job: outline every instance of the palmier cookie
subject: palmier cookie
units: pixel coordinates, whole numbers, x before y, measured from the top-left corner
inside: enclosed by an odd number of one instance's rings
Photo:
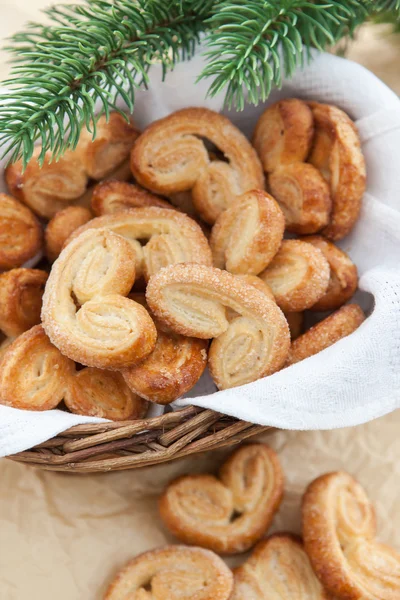
[[[0,365],[0,403],[15,408],[31,410],[48,410],[54,408],[60,403],[69,384],[70,378],[75,374],[75,365],[73,361],[62,355],[58,349],[52,345],[41,325],[37,325],[21,335],[8,346],[3,355]]]
[[[47,272],[36,269],[30,269],[20,268],[18,269],[13,269],[0,275],[0,328],[8,337],[16,337],[36,324],[40,323],[40,315],[42,303],[42,297],[48,276]]]
[[[234,580],[231,571],[217,555],[210,551],[195,547],[173,546],[168,546],[141,554],[127,564],[118,574],[107,590],[104,600],[229,600]]]
[[[301,334],[303,326],[304,316],[302,312],[294,312],[290,313],[283,313],[286,319],[289,327],[291,340],[295,339]],[[275,301],[274,295],[271,289],[260,277],[253,275],[238,275],[242,280],[255,287],[265,294],[266,296]]]
[[[311,165],[306,163],[294,163],[288,165],[280,166],[269,175],[269,186],[271,193],[277,201],[284,214],[287,231],[299,234],[308,234],[317,232],[328,225],[332,205],[329,186],[319,171]]]
[[[143,398],[159,404],[168,404],[185,394],[197,383],[204,371],[207,364],[207,355],[208,341],[179,335],[171,331],[164,331],[161,325],[154,321],[157,328],[157,339],[155,347],[151,354],[139,364],[122,371],[125,381],[131,390]],[[143,305],[147,308],[144,294],[131,294],[130,297]]]
[[[320,249],[329,263],[330,269],[330,278],[328,287],[325,295],[310,309],[318,311],[324,311],[337,309],[350,299],[354,294],[357,288],[358,282],[358,275],[356,266],[345,252],[326,239],[322,236],[309,236],[302,238],[304,241],[310,243],[315,247]]]
[[[2,362],[0,364],[0,403],[16,408],[39,411],[54,408],[63,400],[72,413],[116,420],[134,419],[143,417],[147,409],[147,402],[132,392],[128,387],[119,373],[91,368],[86,368],[76,372],[74,362],[66,357],[52,344],[40,324],[21,335],[4,350]]]
[[[105,215],[92,220],[88,223],[74,232],[74,237],[89,229],[105,228],[125,238],[133,245],[136,255],[136,269],[148,279],[152,275],[165,266],[182,262],[189,262],[212,265],[212,256],[208,243],[198,224],[187,216],[177,211],[156,207],[147,207],[126,210],[118,213]],[[142,248],[139,240],[143,243],[148,240]]]
[[[361,149],[360,142],[355,125],[343,111],[334,106],[310,102],[315,124],[315,134],[309,162],[319,169],[329,183],[333,205],[329,225],[323,230],[323,234],[330,239],[339,240],[349,233],[358,218],[366,183],[365,161]]]
[[[199,545],[224,554],[233,554],[246,551],[258,541],[269,527],[282,499],[284,482],[283,475],[278,459],[274,451],[264,444],[244,445],[234,452],[221,468],[219,474],[219,479],[211,475],[189,475],[180,477],[168,485],[160,499],[159,505],[161,517],[168,528],[176,537],[186,543]]]
[[[259,277],[255,275],[245,274],[240,274],[235,277],[239,278],[243,281],[259,290],[269,298],[275,301],[274,295],[270,287]]]
[[[139,132],[134,125],[118,112],[112,112],[109,116],[109,121],[104,114],[96,121],[95,128],[92,123],[93,132],[84,128],[81,133],[76,152],[81,159],[83,167],[90,178],[97,180],[105,178],[122,164],[129,156],[132,147],[139,134]]]
[[[147,287],[146,296],[150,309],[160,321],[182,335],[207,339],[214,338],[209,349],[209,360],[208,364],[212,377],[220,390],[248,383],[275,372],[283,366],[288,353],[290,338],[288,326],[283,314],[275,303],[262,292],[228,272],[201,265],[181,264],[167,267],[151,278]],[[233,318],[227,314],[227,308],[234,312]]]
[[[343,472],[335,472],[321,476],[310,484],[303,498],[303,532],[305,548],[313,567],[322,584],[332,596],[349,600],[397,600],[400,596],[400,555],[393,549],[375,541],[376,527],[374,509],[364,490],[350,474]]]
[[[270,172],[274,171],[277,167],[293,163],[305,161],[310,149],[314,129],[312,112],[305,102],[293,98],[279,101],[267,108],[257,122],[253,138],[253,144],[260,158],[265,171]]]
[[[51,219],[58,211],[75,202],[85,193],[88,182],[88,177],[81,160],[76,152],[68,151],[57,161],[52,161],[48,153],[41,168],[38,160],[42,148],[38,147],[35,151],[24,172],[22,159],[11,165],[5,170],[6,182],[11,194],[31,208],[37,215],[45,219]]]
[[[94,188],[91,201],[91,206],[94,213],[98,216],[115,213],[125,209],[155,206],[163,208],[174,208],[167,202],[137,185],[115,180],[109,180],[98,183]]]
[[[298,312],[312,307],[326,292],[329,284],[330,272],[329,264],[322,252],[310,244],[297,240],[284,240],[278,252],[265,270],[258,276],[271,287],[277,303],[284,312]]]
[[[79,206],[69,206],[55,214],[48,224],[45,231],[45,249],[47,257],[50,262],[54,262],[59,255],[66,241],[74,231],[92,219],[92,215],[89,209]]]
[[[31,211],[25,206],[10,196],[0,193],[0,271],[22,266],[25,262],[39,254],[42,248],[43,239],[42,230],[39,222]]]
[[[245,563],[234,570],[234,589],[230,600],[329,600],[313,570],[300,538],[289,534],[282,533],[273,535],[257,544],[250,557]]]
[[[237,198],[218,218],[213,227],[210,239],[210,244],[213,255],[214,266],[228,271],[235,274],[252,274],[256,275],[265,269],[279,249],[283,238],[285,223],[283,214],[276,201],[268,194],[260,190],[252,190]]]
[[[299,362],[324,350],[338,341],[354,332],[361,324],[364,320],[365,316],[361,308],[356,304],[351,304],[342,307],[312,327],[298,338],[292,343],[287,362],[287,366]]]
[[[121,165],[114,170],[107,176],[103,179],[101,183],[107,183],[111,180],[115,182],[127,182],[132,179],[132,174],[130,168],[130,160],[126,159]],[[92,206],[92,199],[95,192],[99,183],[93,183],[87,187],[87,191],[74,202],[74,206],[80,206],[89,210],[91,209],[96,214]]]
[[[132,392],[119,372],[111,371],[87,367],[77,372],[70,380],[64,396],[65,404],[70,411],[77,414],[102,418],[118,421],[139,419],[144,417],[148,408],[147,401]]]
[[[264,183],[261,165],[255,151],[245,137],[226,117],[204,108],[188,108],[176,112],[151,124],[137,140],[131,153],[131,169],[138,183],[154,192],[168,196],[183,191],[192,190],[192,198],[196,210],[206,222],[213,224],[221,212],[227,208],[236,197],[251,189],[263,189]],[[206,138],[222,152],[226,160],[212,160],[201,138]]]
[[[101,368],[124,368],[142,360],[153,350],[156,340],[156,328],[147,311],[139,304],[125,297],[131,289],[135,279],[135,253],[130,243],[122,237],[106,229],[91,229],[85,231],[69,243],[54,263],[48,280],[43,298],[42,319],[45,330],[50,339],[65,355],[81,364]]]

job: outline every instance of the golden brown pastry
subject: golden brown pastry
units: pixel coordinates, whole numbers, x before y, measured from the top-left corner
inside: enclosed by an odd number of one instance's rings
[[[102,177],[102,181],[116,180],[122,182],[130,182],[133,178],[132,173],[130,167],[130,155],[128,154],[125,160],[118,166],[103,178]]]
[[[155,324],[157,328],[157,339],[155,347],[151,354],[139,364],[121,371],[126,383],[133,392],[146,399],[159,404],[168,404],[185,394],[197,383],[204,371],[207,364],[207,357],[208,341],[200,339],[186,337],[164,329],[160,323],[155,319]],[[130,293],[130,297],[147,308],[144,295]]]
[[[284,312],[298,312],[310,308],[326,293],[329,283],[330,271],[329,264],[322,252],[318,249],[305,242],[297,240],[284,240],[278,252],[265,270],[258,275],[271,288],[277,303]]]
[[[238,198],[219,216],[212,229],[210,244],[213,255],[214,266],[228,271],[235,274],[252,274],[256,275],[265,269],[279,249],[283,238],[285,223],[284,216],[277,203],[272,196],[261,190],[251,190]]]
[[[136,264],[137,270],[144,273],[146,279],[166,265],[184,262],[190,262],[211,265],[213,261],[208,243],[199,226],[191,219],[178,211],[156,207],[147,207],[126,210],[118,213],[104,215],[91,221],[74,232],[72,238],[89,229],[106,228],[125,238],[133,245],[137,258]],[[139,244],[139,240],[143,243],[148,240],[143,247]]]
[[[322,476],[311,483],[303,497],[303,532],[305,548],[314,570],[327,591],[335,597],[350,600],[398,600],[400,596],[400,555],[393,549],[375,541],[376,527],[374,509],[364,490],[351,475],[345,472],[334,472]]]
[[[103,179],[101,183],[105,183],[110,181],[119,182],[129,182],[132,178],[132,174],[130,168],[130,162],[129,157],[118,167]],[[84,194],[74,201],[74,206],[80,206],[89,210],[92,210],[96,214],[92,206],[92,199],[98,185],[100,185],[96,183],[92,183],[87,189]]]
[[[310,309],[320,311],[333,310],[340,307],[352,297],[357,290],[358,278],[357,267],[351,260],[347,254],[322,236],[308,236],[301,239],[306,242],[311,243],[314,247],[319,248],[324,255],[328,262],[330,267],[330,279],[328,288],[325,295]]]
[[[163,208],[173,208],[168,202],[158,197],[137,185],[114,180],[109,180],[98,183],[95,187],[93,192],[91,204],[93,212],[98,216],[115,213],[125,209],[153,206],[157,206]]]
[[[118,574],[107,590],[104,600],[228,600],[232,591],[233,579],[232,573],[222,560],[215,554],[202,548],[178,546],[168,546],[141,554],[127,564]]]
[[[253,286],[264,294],[269,298],[275,302],[275,298],[271,290],[267,284],[256,275],[243,274],[235,275],[249,285]],[[234,319],[238,314],[231,308],[227,307],[226,312],[226,317],[228,321]]]
[[[259,277],[255,275],[245,274],[236,275],[243,281],[259,290],[269,298],[275,301],[274,295],[270,287]]]
[[[0,193],[0,271],[22,266],[25,262],[34,257],[41,251],[43,240],[42,230],[39,222],[31,211],[25,206],[10,196]]]
[[[95,138],[93,141],[93,131],[84,128],[81,133],[77,148],[76,153],[80,158],[83,166],[90,178],[98,180],[105,178],[122,164],[129,156],[132,147],[139,134],[139,132],[133,124],[116,111],[109,114],[109,122],[104,114],[97,120],[95,128]]]
[[[192,200],[197,211],[206,222],[213,224],[221,212],[227,208],[236,197],[251,189],[263,189],[264,183],[261,165],[256,153],[246,138],[226,117],[204,108],[187,108],[176,112],[151,124],[137,140],[131,153],[131,166],[133,174],[139,183],[154,192],[169,196],[178,192],[192,190]],[[226,160],[212,160],[201,138],[206,138],[222,152]]]
[[[45,248],[47,257],[50,262],[54,262],[59,255],[63,247],[65,242],[75,230],[92,219],[92,214],[88,209],[80,206],[69,206],[55,214],[48,224],[45,230]]]
[[[82,415],[111,419],[117,421],[141,418],[146,414],[148,404],[145,400],[134,394],[125,383],[120,373],[91,368],[85,368],[76,372],[75,363],[66,357],[51,343],[42,326],[38,325],[21,335],[14,342],[8,337],[0,354],[0,403],[16,408],[31,410],[47,410],[55,407],[63,400],[71,412]]]
[[[142,360],[153,350],[156,340],[156,329],[152,320],[143,306],[125,297],[131,290],[135,277],[135,253],[130,243],[124,238],[106,229],[89,229],[71,241],[62,252],[53,265],[43,297],[42,319],[45,330],[50,339],[65,355],[81,364],[101,368],[124,368]]]
[[[356,304],[351,304],[342,307],[312,327],[292,343],[287,362],[287,366],[298,362],[316,354],[354,332],[361,324],[365,319],[364,311]]]
[[[11,345],[15,338],[11,338],[6,336],[0,331],[0,362],[8,347]]]
[[[220,470],[218,479],[212,475],[188,475],[180,477],[169,484],[160,499],[159,505],[161,517],[168,528],[174,535],[185,543],[199,545],[220,553],[233,554],[246,551],[258,541],[269,527],[282,499],[284,482],[283,475],[277,456],[273,450],[264,444],[243,445],[233,453]]]
[[[167,267],[152,277],[147,285],[146,298],[151,310],[160,321],[182,335],[207,339],[215,338],[211,344],[209,352],[209,366],[212,377],[220,390],[248,383],[279,370],[284,363],[288,354],[290,335],[286,319],[275,303],[262,292],[230,273],[202,265],[188,264],[181,264]]]
[[[317,232],[328,225],[332,206],[329,187],[320,172],[310,164],[304,163],[293,163],[286,165],[280,166],[269,175],[269,185],[271,193],[277,201],[284,214],[287,231],[299,234],[307,234]]]
[[[313,570],[300,538],[289,534],[282,533],[273,535],[266,540],[259,542],[246,562],[234,570],[234,589],[230,600],[329,600]]]
[[[77,372],[70,382],[65,392],[64,400],[67,407],[73,413],[119,421],[131,419],[139,419],[145,416],[148,407],[148,403],[129,389],[120,373],[87,367]]]
[[[9,337],[16,337],[36,324],[40,323],[40,315],[42,303],[42,297],[48,276],[47,272],[37,269],[19,268],[13,269],[0,275],[0,329]]]
[[[333,208],[329,225],[323,230],[323,234],[330,239],[339,240],[349,233],[358,218],[366,183],[365,163],[356,127],[349,117],[341,110],[335,106],[310,102],[315,124],[315,134],[312,148],[309,158],[309,162],[319,169],[330,185]]]
[[[265,171],[270,172],[282,165],[305,161],[310,149],[314,129],[312,112],[305,102],[298,99],[293,98],[279,101],[267,108],[257,122],[253,138],[253,144],[260,158]]]
[[[289,326],[291,338],[292,341],[298,338],[301,334],[303,330],[304,318],[304,312],[290,312],[288,313],[284,313]]]
[[[50,342],[41,325],[37,325],[21,335],[9,345],[3,355],[0,365],[0,403],[15,408],[31,410],[46,410],[54,408],[60,403],[71,378],[75,371],[75,365],[73,361],[62,355],[58,349]]]
[[[155,348],[150,355],[139,364],[123,371],[125,381],[131,390],[140,396],[158,404],[167,404],[182,396],[192,388],[200,378],[207,364],[207,352],[208,342],[204,340],[182,336],[173,332],[168,333],[158,330]]]
[[[5,172],[6,182],[11,194],[31,208],[37,215],[45,219],[50,219],[60,210],[73,203],[85,193],[88,181],[88,177],[81,160],[76,152],[68,151],[57,161],[50,161],[50,155],[46,155],[45,161],[42,167],[39,166],[38,157],[41,152],[41,148],[37,147],[24,172],[23,170],[22,159],[8,166]]]

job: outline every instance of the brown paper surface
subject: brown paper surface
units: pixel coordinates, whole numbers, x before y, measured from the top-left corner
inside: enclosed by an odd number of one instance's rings
[[[169,479],[178,474],[216,469],[226,453],[219,452],[149,469],[87,476],[76,476],[42,471],[3,459],[0,463],[0,600],[101,600],[105,587],[118,568],[137,553],[173,541],[164,529],[157,512],[157,497]],[[379,538],[400,550],[400,411],[363,426],[327,432],[277,432],[263,437],[278,451],[286,476],[285,499],[270,531],[283,530],[300,531],[300,499],[306,485],[319,474],[332,470],[345,469],[356,476],[367,490],[377,509]],[[395,43],[379,28],[366,28],[350,51],[350,57],[366,65],[400,93],[398,62],[400,52],[400,35]],[[37,9],[49,4],[47,0],[11,0],[0,3],[0,38],[8,36],[26,20],[38,18]],[[0,51],[0,78],[6,77],[7,69]],[[241,557],[232,560],[230,564],[241,562]]]
[[[81,476],[40,471],[5,459],[0,462],[0,599],[6,600],[101,600],[105,587],[120,566],[138,553],[174,541],[162,525],[157,510],[157,498],[166,483],[178,474],[216,469],[226,455],[227,451],[214,453],[142,470]],[[319,474],[332,470],[345,469],[356,476],[365,487],[377,509],[379,539],[400,549],[400,411],[363,426],[327,432],[274,432],[262,438],[277,450],[286,476],[285,499],[270,531],[285,530],[300,532],[300,499],[306,485]],[[242,557],[229,560],[231,566],[240,562]]]

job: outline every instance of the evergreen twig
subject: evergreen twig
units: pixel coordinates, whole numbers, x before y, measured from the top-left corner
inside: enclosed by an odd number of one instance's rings
[[[9,48],[13,62],[11,77],[4,83],[11,91],[0,98],[0,143],[9,151],[11,160],[23,157],[25,163],[31,158],[35,141],[40,140],[42,147],[41,160],[49,149],[56,159],[68,148],[75,148],[82,125],[89,126],[94,117],[95,104],[100,102],[102,114],[116,108],[117,99],[122,99],[130,112],[134,109],[135,89],[147,82],[149,69],[154,62],[161,63],[164,77],[177,61],[192,57],[202,33],[205,38],[207,64],[201,76],[212,80],[209,92],[212,96],[226,89],[227,105],[243,109],[246,95],[249,102],[256,104],[266,99],[272,87],[281,85],[282,73],[289,77],[308,55],[311,47],[324,50],[352,32],[371,15],[390,11],[400,16],[400,0],[89,0],[83,0],[83,4],[51,7],[46,12],[50,25],[29,24],[26,31],[12,36]]]

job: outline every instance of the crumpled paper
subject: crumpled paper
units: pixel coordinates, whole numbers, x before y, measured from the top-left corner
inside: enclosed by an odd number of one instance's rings
[[[42,471],[6,460],[0,461],[0,600],[102,600],[105,588],[120,567],[137,554],[164,544],[177,542],[165,529],[158,515],[157,500],[166,483],[175,476],[189,472],[197,473],[216,469],[231,450],[224,450],[146,469],[105,474],[80,476]],[[361,426],[326,432],[299,432],[277,431],[260,437],[277,451],[286,476],[284,502],[269,531],[287,530],[300,533],[300,500],[306,485],[320,474],[333,470],[344,469],[355,475],[366,489],[376,506],[378,518],[378,539],[400,549],[400,467],[399,463],[400,449],[400,411]],[[227,561],[230,566],[240,564],[246,556],[238,556]]]

